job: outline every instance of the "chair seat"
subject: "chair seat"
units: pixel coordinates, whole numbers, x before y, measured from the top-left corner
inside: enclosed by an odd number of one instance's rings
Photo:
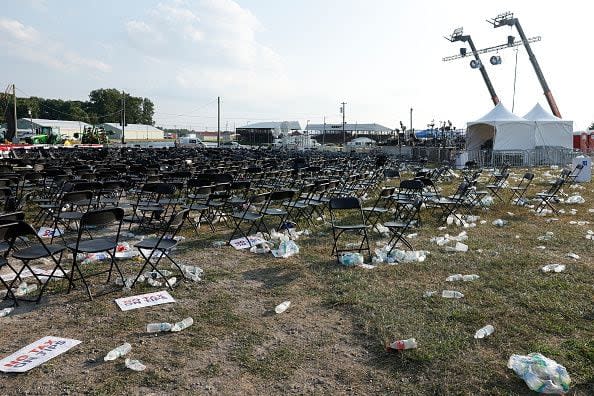
[[[13,252],[12,255],[14,258],[22,260],[32,260],[49,256],[62,251],[66,249],[66,246],[55,244],[57,245],[47,244],[47,250],[41,245],[33,245]]]
[[[79,242],[78,251],[83,252],[94,253],[107,251],[112,250],[117,246],[114,240],[103,238],[99,238],[97,239],[87,240]],[[68,249],[72,250],[76,250],[76,243],[71,243],[67,245]]]
[[[275,216],[283,216],[287,214],[287,211],[283,209],[277,208],[269,208],[264,211],[265,216],[266,215]]]
[[[392,228],[402,228],[407,227],[407,224],[403,222],[391,221],[393,222],[387,222],[383,224],[385,226],[383,227]]]
[[[377,207],[366,207],[362,208],[363,211],[370,212],[385,213],[389,210],[387,208]]]
[[[191,205],[185,205],[181,207],[184,209],[189,209],[192,211],[204,211],[209,209],[209,207],[205,205],[199,204],[193,204]]]
[[[71,220],[80,220],[82,217],[83,213],[79,212],[60,212],[57,217],[60,219]]]
[[[368,226],[364,224],[354,224],[352,225],[334,225],[334,228],[344,230],[351,230],[362,229],[366,229]]]
[[[137,209],[138,211],[147,212],[163,212],[164,210],[164,208],[160,206],[138,206]]]
[[[247,211],[249,212],[234,212],[232,215],[233,218],[240,219],[244,219],[250,221],[252,221],[260,219],[263,217],[261,214]]]

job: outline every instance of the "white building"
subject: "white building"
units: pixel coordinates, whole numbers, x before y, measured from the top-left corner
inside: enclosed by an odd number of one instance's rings
[[[21,139],[36,134],[46,134],[50,132],[53,134],[58,135],[65,136],[69,138],[76,138],[75,133],[79,140],[85,128],[91,126],[90,124],[80,121],[75,121],[55,120],[22,118],[17,120],[17,138]]]
[[[126,141],[131,140],[160,140],[164,139],[164,131],[161,130],[151,125],[137,124],[129,124],[124,127],[124,137]],[[117,123],[104,123],[100,125],[105,129],[106,132],[113,132],[109,136],[111,141],[116,141],[121,140],[122,132],[122,127]]]

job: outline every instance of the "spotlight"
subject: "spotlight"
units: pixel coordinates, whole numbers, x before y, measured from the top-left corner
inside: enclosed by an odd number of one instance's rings
[[[478,69],[482,67],[480,60],[472,60],[470,63],[470,67],[473,69]]]
[[[468,49],[463,47],[459,49],[460,53],[460,54],[462,57],[466,56],[467,50]]]
[[[511,35],[510,34],[507,38],[507,45],[511,47],[514,43],[515,39],[515,37]]]
[[[500,56],[496,55],[490,57],[490,63],[493,65],[498,65],[502,63],[502,60]]]

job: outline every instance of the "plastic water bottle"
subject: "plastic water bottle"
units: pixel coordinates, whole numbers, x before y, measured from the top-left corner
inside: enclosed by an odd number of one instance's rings
[[[177,282],[177,278],[176,277],[172,277],[166,281],[169,287],[173,287]]]
[[[290,307],[291,303],[290,301],[285,301],[275,307],[275,312],[278,314],[282,313],[288,309]]]
[[[131,351],[131,344],[127,343],[125,343],[121,345],[112,350],[104,357],[104,361],[111,361],[125,355]]]
[[[476,331],[475,335],[474,336],[475,339],[481,339],[493,334],[494,330],[494,327],[491,325],[487,325],[482,328]]]
[[[564,271],[566,268],[566,266],[562,264],[550,264],[543,266],[541,269],[541,271],[546,272],[554,272],[558,273]]]
[[[166,332],[171,331],[172,327],[172,324],[164,322],[162,323],[151,323],[147,324],[146,331],[149,333]]]
[[[457,291],[449,290],[443,290],[442,293],[442,297],[445,298],[454,298],[458,299],[464,297],[464,296],[461,292]]]
[[[480,278],[480,276],[475,274],[471,274],[467,275],[464,275],[462,276],[462,280],[465,282],[472,281],[476,280]]]
[[[18,287],[14,293],[14,295],[18,297],[23,296],[34,291],[38,288],[37,284],[33,284],[29,285],[25,282],[22,282]]]
[[[189,327],[193,324],[193,318],[189,317],[184,319],[180,322],[175,323],[171,328],[171,332],[178,332],[185,329]]]
[[[156,280],[151,277],[150,276],[147,280],[147,283],[151,286],[155,287],[159,287],[162,286],[162,283]]]
[[[14,307],[7,307],[9,308],[5,308],[1,310],[0,311],[0,317],[5,317],[9,315],[14,309]]]
[[[132,360],[128,358],[126,358],[125,362],[125,366],[130,369],[134,371],[144,371],[146,368],[146,366],[142,364],[139,360]]]
[[[409,339],[403,340],[399,340],[395,341],[390,344],[390,348],[393,350],[397,350],[399,351],[409,349],[413,349],[417,348],[417,343],[414,337]]]
[[[451,282],[455,281],[459,281],[463,279],[463,276],[460,274],[457,274],[449,276],[446,279],[446,281]]]

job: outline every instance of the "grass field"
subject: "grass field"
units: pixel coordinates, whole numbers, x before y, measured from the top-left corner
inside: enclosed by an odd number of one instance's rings
[[[486,223],[467,229],[469,252],[447,252],[429,240],[445,233],[456,234],[464,229],[452,226],[443,231],[428,212],[423,214],[423,225],[411,241],[416,249],[431,251],[424,263],[382,264],[373,270],[340,267],[330,255],[331,239],[328,227],[322,224],[297,242],[301,253],[285,260],[236,250],[231,247],[215,248],[211,242],[227,238],[227,230],[213,234],[204,226],[198,239],[188,229],[176,255],[182,263],[201,266],[206,274],[201,283],[183,282],[172,292],[176,303],[122,313],[113,302],[114,298],[156,290],[144,285],[129,292],[120,291],[88,301],[80,289],[66,296],[57,284],[40,305],[23,305],[7,318],[1,318],[0,356],[4,357],[46,334],[82,340],[76,348],[25,374],[2,375],[0,386],[2,394],[305,394],[394,394],[411,395],[440,394],[530,394],[526,384],[505,366],[511,354],[541,353],[566,367],[572,379],[571,395],[594,395],[594,241],[584,239],[588,229],[594,229],[594,187],[590,182],[579,189],[564,189],[567,194],[579,193],[587,203],[576,205],[558,204],[559,209],[577,209],[577,214],[537,217],[526,208],[500,203],[477,213]],[[112,348],[126,341],[132,344],[131,357],[142,361],[148,368],[139,374],[125,369],[122,359],[104,364],[102,357]],[[147,322],[176,321],[192,315],[195,325],[179,333],[151,335],[144,332]],[[418,348],[398,354],[386,352],[385,345],[392,340],[416,337]],[[423,298],[425,290],[459,289],[464,295],[463,299]],[[445,282],[446,276],[459,273],[481,275],[473,282]],[[488,323],[496,327],[493,335],[480,341],[473,338],[474,332]],[[563,273],[543,273],[538,269],[548,263],[563,263],[568,267]],[[547,187],[545,179],[539,176],[529,192],[529,196]],[[286,312],[276,315],[273,308],[286,299],[293,303]],[[128,275],[139,269],[139,263],[131,260],[121,265]],[[495,227],[490,223],[499,217],[508,221],[505,227]],[[555,233],[550,241],[537,240],[548,231]],[[373,245],[383,240],[379,234],[371,233]],[[443,186],[447,191],[459,182],[455,180]],[[566,256],[570,252],[581,256],[577,260]],[[515,176],[521,177],[523,170],[515,169]],[[593,224],[569,224],[579,220]]]

